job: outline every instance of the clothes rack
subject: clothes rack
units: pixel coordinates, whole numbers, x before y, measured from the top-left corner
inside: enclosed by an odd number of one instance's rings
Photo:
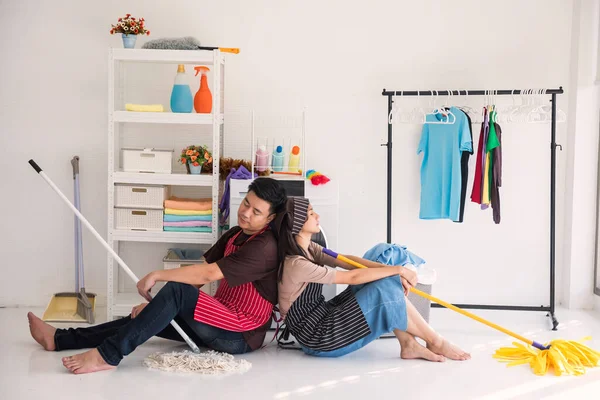
[[[551,96],[551,132],[550,155],[551,166],[550,171],[550,260],[550,271],[549,306],[521,306],[475,304],[455,304],[458,308],[471,309],[529,311],[539,311],[548,312],[547,316],[552,317],[552,330],[557,330],[558,322],[555,315],[555,262],[556,220],[555,216],[556,178],[556,148],[562,146],[556,143],[556,122],[557,118],[556,103],[557,95],[564,92],[560,86],[558,89],[545,89],[542,94]],[[393,128],[389,116],[392,111],[393,96],[411,97],[418,96],[458,96],[515,95],[528,94],[519,89],[509,90],[467,90],[417,91],[389,91],[383,89],[382,95],[387,97],[387,111],[386,118],[388,126],[387,137],[387,142],[381,145],[387,147],[387,242],[391,244],[392,212],[392,150]],[[432,307],[442,307],[437,304],[432,304]]]

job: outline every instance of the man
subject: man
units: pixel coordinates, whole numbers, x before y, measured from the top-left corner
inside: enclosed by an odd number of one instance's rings
[[[268,178],[258,178],[250,184],[248,193],[238,211],[238,226],[229,230],[204,255],[206,263],[169,270],[152,271],[138,282],[137,287],[140,294],[150,302],[133,307],[131,316],[92,327],[64,330],[51,327],[30,312],[28,316],[32,337],[48,351],[57,351],[71,349],[93,348],[88,351],[62,360],[65,367],[74,373],[81,374],[116,368],[122,358],[153,336],[176,340],[183,340],[170,324],[173,318],[197,345],[232,354],[244,353],[260,348],[270,325],[273,307],[277,302],[277,274],[279,263],[276,238],[268,227],[278,212],[282,211],[286,201],[285,189],[275,180]],[[198,289],[201,285],[221,280],[217,293],[212,297]],[[151,299],[150,290],[160,281],[169,282]]]

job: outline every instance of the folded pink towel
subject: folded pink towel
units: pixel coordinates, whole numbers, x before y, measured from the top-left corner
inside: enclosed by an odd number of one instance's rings
[[[163,222],[163,226],[168,227],[212,227],[212,222],[210,221],[182,221],[180,222]]]
[[[212,209],[212,198],[202,199],[198,199],[178,198],[172,195],[169,199],[164,201],[164,206],[165,208],[181,210],[207,211]]]

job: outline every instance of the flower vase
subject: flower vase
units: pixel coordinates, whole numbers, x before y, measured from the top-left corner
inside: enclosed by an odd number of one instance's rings
[[[200,163],[198,166],[194,166],[193,164],[188,162],[188,170],[190,174],[194,174],[197,175],[201,174],[202,170],[202,166]]]
[[[136,38],[137,40],[137,35],[133,34],[127,34],[123,33],[122,36],[122,37],[124,48],[135,48]]]

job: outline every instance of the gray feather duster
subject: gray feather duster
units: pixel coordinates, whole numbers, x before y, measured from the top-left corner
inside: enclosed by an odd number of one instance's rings
[[[149,41],[144,44],[141,48],[148,49],[158,49],[181,50],[198,50],[200,43],[196,38],[189,36],[179,38],[161,38]]]

